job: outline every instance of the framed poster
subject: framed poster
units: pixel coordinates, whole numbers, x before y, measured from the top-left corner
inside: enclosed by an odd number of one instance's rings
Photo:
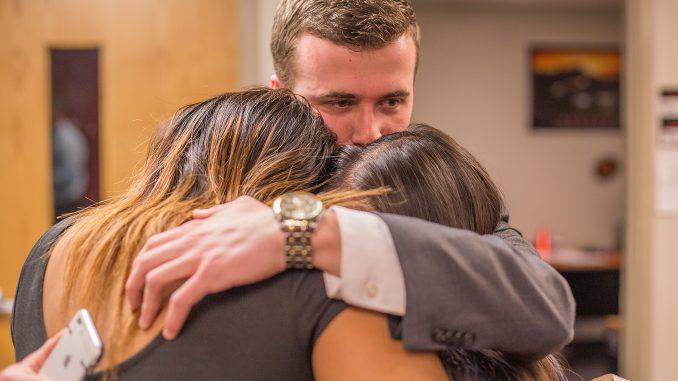
[[[620,129],[620,76],[622,60],[619,48],[613,47],[555,47],[537,46],[530,50],[530,65],[532,84],[532,107],[531,124],[534,129],[574,129],[578,130],[599,129]]]
[[[659,112],[660,114],[660,126],[661,130],[659,136],[660,141],[664,143],[678,143],[678,89],[664,89],[660,94]]]

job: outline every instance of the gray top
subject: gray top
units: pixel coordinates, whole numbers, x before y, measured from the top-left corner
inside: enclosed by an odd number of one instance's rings
[[[119,380],[272,380],[313,380],[311,356],[314,343],[331,320],[347,307],[344,303],[327,299],[321,272],[315,271],[293,271],[284,273],[262,282],[209,296],[194,307],[181,333],[175,341],[167,342],[159,335],[151,343],[119,366]],[[47,338],[43,319],[42,290],[47,261],[43,257],[55,240],[73,221],[65,220],[48,230],[33,247],[23,267],[18,286],[11,328],[17,361],[20,360],[41,346]],[[100,380],[100,374],[94,374],[86,380]]]

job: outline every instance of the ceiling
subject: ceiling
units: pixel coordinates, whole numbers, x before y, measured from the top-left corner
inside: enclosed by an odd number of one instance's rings
[[[587,9],[606,10],[621,10],[624,0],[411,0],[415,6],[419,5],[423,6],[434,5],[439,6],[444,5],[470,7],[495,8],[499,9],[516,8],[565,9],[576,9],[583,10]]]

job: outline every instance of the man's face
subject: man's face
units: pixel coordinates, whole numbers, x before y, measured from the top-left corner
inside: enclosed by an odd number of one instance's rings
[[[413,104],[413,88],[416,59],[416,47],[411,37],[404,35],[394,42],[381,49],[357,52],[323,39],[305,33],[299,38],[296,50],[296,78],[290,89],[303,96],[321,113],[325,122],[330,129],[337,134],[339,144],[368,144],[383,135],[405,130],[410,120]],[[272,87],[277,87],[281,85],[274,76]]]

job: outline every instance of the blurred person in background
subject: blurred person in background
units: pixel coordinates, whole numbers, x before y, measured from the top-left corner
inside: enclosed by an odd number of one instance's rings
[[[89,154],[89,147],[85,136],[75,123],[60,106],[55,106],[54,119],[52,131],[52,165],[55,217],[71,212],[76,211],[78,207],[82,206],[82,200],[87,188],[88,181],[87,162]]]

